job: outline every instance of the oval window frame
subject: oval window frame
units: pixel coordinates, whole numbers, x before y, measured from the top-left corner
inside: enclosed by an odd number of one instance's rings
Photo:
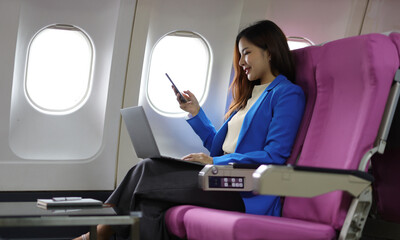
[[[185,87],[182,83],[182,78],[177,77],[173,72],[168,72],[163,73],[161,78],[165,78],[161,81],[164,87],[160,87],[161,90],[166,93],[170,99],[171,95],[174,100],[174,105],[176,102],[177,110],[175,111],[167,111],[157,106],[152,99],[150,91],[151,91],[150,85],[152,80],[151,78],[153,63],[154,54],[160,42],[166,39],[166,37],[181,37],[194,38],[199,39],[201,43],[204,47],[204,51],[207,55],[207,60],[204,65],[204,79],[203,83],[204,89],[200,94],[195,94],[199,102],[200,106],[205,102],[207,95],[209,91],[209,85],[211,73],[211,68],[213,60],[213,56],[211,47],[208,41],[200,34],[196,32],[184,30],[176,30],[168,33],[159,38],[155,44],[154,44],[150,54],[148,67],[145,94],[148,102],[152,109],[161,115],[169,117],[181,117],[188,114],[180,109],[172,90],[168,79],[165,75],[165,73],[168,73],[181,92],[187,89],[191,90],[194,94],[193,89],[195,88]]]
[[[304,37],[292,36],[287,36],[287,40],[289,47],[290,50],[294,50],[311,46],[315,45],[314,42],[309,39]],[[295,43],[302,44],[304,45],[302,46],[294,46]]]
[[[76,111],[82,107],[89,98],[93,82],[93,75],[95,54],[95,50],[93,42],[89,35],[82,29],[76,26],[65,24],[52,24],[41,29],[34,35],[29,43],[27,51],[26,63],[24,79],[24,90],[25,96],[31,106],[37,110],[43,113],[53,115],[66,115]],[[81,86],[86,86],[86,88],[81,90],[80,99],[74,101],[75,103],[63,108],[51,108],[47,106],[43,106],[36,101],[30,92],[29,87],[29,75],[32,45],[35,43],[35,39],[42,33],[46,30],[53,30],[51,29],[58,30],[71,31],[75,31],[79,33],[83,38],[89,47],[88,50],[90,51],[87,66],[90,68],[85,71],[87,77],[87,81]]]

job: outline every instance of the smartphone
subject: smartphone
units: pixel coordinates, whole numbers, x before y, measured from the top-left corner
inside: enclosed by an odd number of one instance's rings
[[[176,86],[172,80],[166,72],[165,74],[171,83],[172,83],[174,91],[180,95],[179,100],[181,102],[185,103],[187,102],[183,95],[181,93]]]

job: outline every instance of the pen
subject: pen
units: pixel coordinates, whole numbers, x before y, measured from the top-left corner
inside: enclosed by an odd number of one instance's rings
[[[80,200],[83,198],[79,197],[53,197],[52,200],[55,201],[73,201]]]

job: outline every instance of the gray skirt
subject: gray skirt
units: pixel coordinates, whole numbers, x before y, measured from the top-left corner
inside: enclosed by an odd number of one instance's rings
[[[142,240],[173,239],[177,238],[169,235],[165,225],[164,216],[166,211],[170,208],[177,205],[187,204],[225,210],[244,212],[245,208],[239,192],[232,192],[204,191],[198,187],[198,174],[202,166],[159,158],[161,159],[146,159],[140,162],[129,171],[121,183],[106,202],[114,205],[115,209],[118,214],[127,214],[132,211],[142,211],[143,216],[140,220],[140,235]],[[130,228],[126,226],[118,226],[114,228],[118,237],[124,238],[128,238]]]

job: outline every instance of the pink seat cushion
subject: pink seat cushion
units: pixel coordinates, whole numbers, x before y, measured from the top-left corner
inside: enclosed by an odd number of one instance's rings
[[[165,219],[169,232],[176,236],[180,238],[185,238],[186,236],[186,231],[184,221],[184,217],[187,211],[191,209],[196,207],[197,206],[187,205],[182,205],[180,206],[176,206],[169,209],[168,210],[165,215]]]
[[[278,217],[256,215],[218,210],[199,207],[188,209],[184,215],[184,220],[188,239],[207,239],[230,240],[236,239],[240,240],[253,239],[268,239],[275,240],[284,239],[288,240],[293,239],[299,240],[304,239],[310,240],[317,239],[334,239],[336,235],[335,231],[331,226],[323,224],[315,223],[292,219],[286,219]]]

